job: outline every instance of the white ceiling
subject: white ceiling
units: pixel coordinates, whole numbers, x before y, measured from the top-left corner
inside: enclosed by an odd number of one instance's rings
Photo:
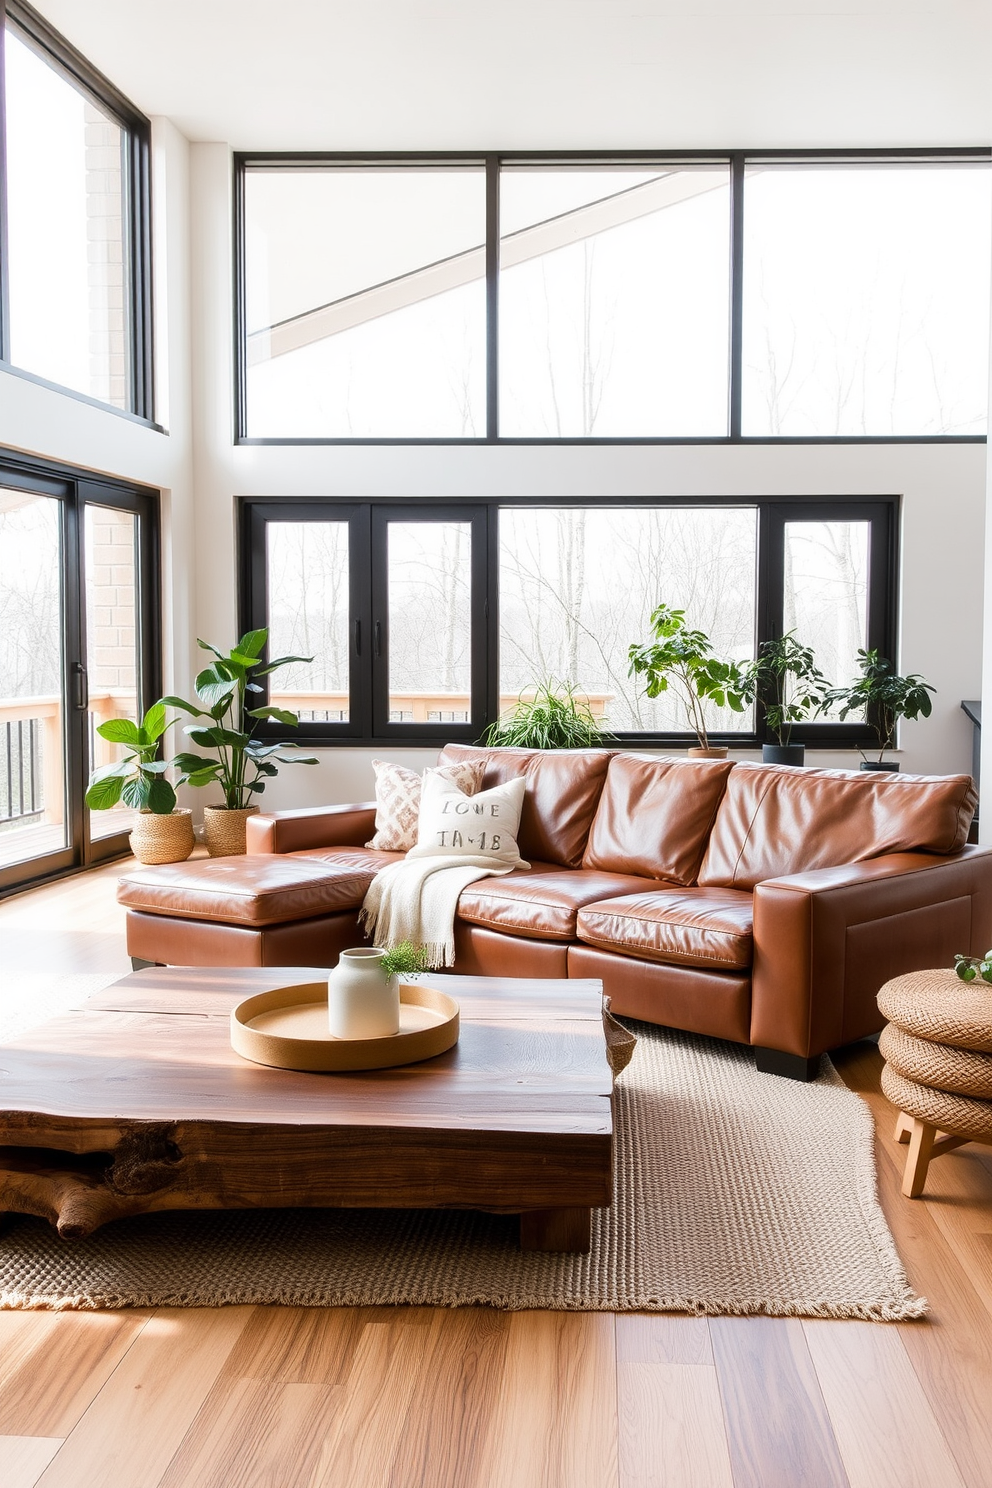
[[[992,143],[992,0],[276,0],[33,0],[39,10],[146,113],[169,115],[191,140],[224,141],[240,149],[653,148],[975,145]]]

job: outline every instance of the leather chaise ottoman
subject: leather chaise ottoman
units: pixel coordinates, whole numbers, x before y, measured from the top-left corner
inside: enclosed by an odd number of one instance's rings
[[[363,857],[391,861],[396,854],[357,854],[355,863],[329,863],[307,856],[265,855],[223,858],[145,868],[121,878],[118,898],[128,909],[128,949],[135,964],[242,966],[335,965],[340,951],[363,941],[357,914],[379,862],[362,863]]]

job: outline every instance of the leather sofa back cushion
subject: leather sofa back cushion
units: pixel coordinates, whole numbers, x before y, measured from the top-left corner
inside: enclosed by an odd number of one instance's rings
[[[860,862],[886,854],[917,849],[946,855],[963,848],[978,798],[970,776],[934,777],[810,769],[799,771],[787,767],[737,763],[731,773],[699,874],[699,884],[748,889],[769,878]]]
[[[591,829],[582,865],[587,868],[666,880],[684,886],[694,884],[713,823],[734,764],[728,761],[683,759],[621,754],[611,759],[605,786]]]
[[[437,764],[442,766],[465,760],[485,758],[484,789],[524,775],[526,788],[518,838],[519,852],[523,858],[571,868],[581,867],[589,831],[604,784],[611,753],[607,750],[545,751],[505,748],[484,748],[449,743],[442,751]]]

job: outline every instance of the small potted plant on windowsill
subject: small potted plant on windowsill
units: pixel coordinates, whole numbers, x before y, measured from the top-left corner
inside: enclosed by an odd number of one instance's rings
[[[631,645],[628,654],[630,674],[645,677],[645,693],[650,698],[658,697],[672,686],[678,697],[690,727],[698,739],[698,746],[689,749],[689,755],[695,757],[727,757],[728,747],[710,745],[702,704],[707,700],[741,714],[753,695],[753,681],[738,663],[721,661],[714,656],[710,640],[704,632],[687,628],[684,612],[661,603],[651,614],[650,623],[654,639],[642,645]]]
[[[254,708],[247,708],[248,694],[263,692],[258,680],[293,662],[310,662],[312,658],[287,656],[265,663],[261,655],[269,635],[266,628],[247,632],[227,655],[198,638],[198,646],[212,653],[215,660],[195,677],[196,704],[171,695],[162,702],[184,709],[198,721],[183,730],[198,747],[214,751],[214,757],[180,751],[170,763],[180,771],[180,782],[199,787],[217,782],[223,791],[224,804],[205,807],[205,839],[210,856],[242,855],[246,849],[246,820],[257,808],[252,798],[265,790],[265,778],[275,776],[281,763],[318,764],[317,758],[284,753],[299,747],[291,741],[268,742],[254,737],[259,722],[269,718],[287,726],[298,726],[298,714],[269,704]]]
[[[765,762],[802,767],[805,759],[805,745],[790,742],[793,725],[809,720],[822,708],[830,685],[817,667],[813,651],[797,640],[793,630],[779,637],[762,642],[756,659],[746,671],[751,681],[754,694],[763,703],[765,719],[777,742],[763,744],[762,757]]]
[[[512,711],[500,717],[485,730],[486,745],[536,749],[574,749],[599,747],[613,739],[613,735],[601,729],[586,699],[579,694],[572,683],[551,677],[536,684],[532,698],[522,693]]]
[[[901,718],[912,720],[932,715],[931,695],[936,690],[918,674],[899,675],[889,660],[881,656],[877,650],[858,649],[859,678],[847,686],[830,689],[824,696],[823,708],[840,705],[839,716],[843,722],[851,713],[861,714],[878,740],[878,759],[871,759],[859,748],[862,758],[860,769],[870,771],[899,771],[899,761],[883,759],[886,750],[894,747],[897,726]]]
[[[165,777],[166,763],[158,759],[161,741],[168,727],[164,702],[158,701],[148,709],[140,723],[125,718],[111,719],[97,726],[97,733],[109,742],[123,745],[126,751],[121,759],[100,767],[92,773],[85,801],[90,810],[109,810],[121,803],[137,812],[130,836],[131,850],[138,861],[148,865],[184,861],[194,848],[191,810],[178,807],[174,788]]]

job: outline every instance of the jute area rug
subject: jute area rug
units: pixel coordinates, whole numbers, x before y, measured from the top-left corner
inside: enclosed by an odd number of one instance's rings
[[[637,1310],[897,1320],[921,1316],[928,1305],[911,1291],[877,1199],[871,1113],[824,1059],[819,1079],[808,1086],[755,1072],[752,1053],[740,1046],[630,1023],[639,1040],[633,1059],[615,1085],[616,1176],[613,1208],[594,1212],[592,1251],[588,1256],[519,1252],[515,1219],[474,1213],[423,1211],[258,1210],[151,1215],[113,1223],[86,1241],[64,1242],[44,1221],[18,1216],[0,1237],[0,1307],[52,1309],[241,1304],[344,1305],[490,1305],[505,1309]]]

